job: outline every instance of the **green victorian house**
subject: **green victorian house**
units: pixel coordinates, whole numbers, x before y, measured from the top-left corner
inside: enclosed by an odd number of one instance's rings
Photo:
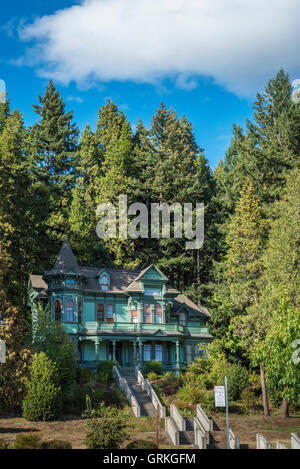
[[[75,258],[67,238],[63,244],[53,268],[42,275],[31,275],[29,283],[29,301],[33,314],[37,300],[49,305],[53,321],[62,321],[78,353],[78,365],[95,368],[100,360],[117,360],[122,367],[142,366],[148,361],[155,359],[162,362],[163,371],[177,371],[191,362],[196,357],[201,355],[203,344],[209,343],[212,338],[206,324],[210,316],[206,308],[198,306],[168,284],[166,277],[154,264],[143,270],[130,270],[101,267],[80,267]]]

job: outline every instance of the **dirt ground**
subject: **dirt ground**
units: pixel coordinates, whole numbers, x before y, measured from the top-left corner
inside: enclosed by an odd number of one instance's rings
[[[298,433],[300,436],[300,415],[284,419],[278,416],[265,417],[260,415],[229,415],[229,425],[232,429],[235,435],[239,437],[241,448],[248,449],[256,449],[256,433],[262,433],[272,442],[272,448],[276,448],[276,442],[280,441],[286,444],[290,449],[290,433]],[[214,420],[216,424],[215,432],[213,434],[217,441],[220,440],[221,444],[226,441],[226,421],[225,416],[214,415]]]
[[[6,442],[13,443],[16,437],[20,433],[38,433],[42,440],[47,441],[53,439],[59,439],[71,442],[73,449],[86,449],[84,442],[87,431],[87,422],[81,418],[75,417],[66,417],[54,422],[29,422],[22,418],[10,417],[12,418],[0,418],[0,439]],[[132,417],[130,421],[131,426],[130,431],[130,439],[124,443],[124,448],[129,442],[140,439],[156,442],[156,419],[147,417],[136,418]],[[172,448],[169,443],[164,434],[164,422],[161,420],[161,428],[159,442],[161,448]]]
[[[13,443],[18,433],[37,432],[43,440],[60,439],[69,441],[74,449],[85,449],[86,447],[84,443],[87,427],[86,421],[77,417],[67,417],[55,422],[29,422],[22,418],[10,417],[12,418],[0,418],[0,439],[8,442]],[[230,415],[230,426],[240,439],[241,447],[252,449],[256,447],[256,433],[262,433],[268,437],[272,443],[274,449],[277,441],[281,441],[285,443],[290,447],[290,433],[297,432],[300,436],[300,416],[294,416],[288,419],[283,419],[277,416],[273,416],[266,418],[259,415]],[[142,439],[155,442],[156,435],[155,431],[156,427],[156,423],[155,419],[147,417],[137,418],[132,417],[130,420],[131,427],[130,432],[130,438],[124,445],[134,440]],[[225,447],[226,441],[226,422],[224,416],[215,414],[214,418],[216,426],[213,438],[216,442],[216,447]],[[176,448],[170,445],[164,434],[164,420],[161,421],[160,442],[160,449]],[[190,448],[189,446],[179,448]]]

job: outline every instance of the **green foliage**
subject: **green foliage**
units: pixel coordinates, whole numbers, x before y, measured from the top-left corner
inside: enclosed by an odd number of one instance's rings
[[[99,380],[106,383],[107,384],[111,383],[113,379],[113,367],[116,366],[118,367],[118,363],[114,361],[110,360],[104,360],[99,363],[97,367],[97,376]]]
[[[39,355],[35,354],[33,362],[31,366],[31,377],[26,386],[27,393],[23,402],[23,415],[25,419],[32,421],[44,421],[55,420],[61,415],[62,395],[61,388],[59,385],[59,380],[58,371],[56,365],[47,357],[45,353],[41,352]]]
[[[235,400],[239,399],[243,390],[248,387],[249,381],[248,372],[246,368],[238,364],[233,364],[229,369],[227,373],[228,383],[228,398],[231,400]]]
[[[158,379],[159,379],[159,375],[154,372],[149,372],[151,373],[148,373],[147,377],[149,381],[154,381]]]
[[[162,375],[162,363],[156,360],[152,360],[148,362],[147,362],[145,366],[144,365],[143,374],[147,377],[149,373],[154,373],[157,375]]]
[[[245,388],[241,393],[241,399],[244,407],[247,412],[250,412],[254,407],[256,403],[255,393],[248,388]]]
[[[77,370],[74,346],[70,341],[69,337],[62,323],[58,321],[52,321],[50,312],[47,308],[43,308],[42,305],[38,305],[36,312],[36,318],[34,318],[34,324],[33,351],[37,353],[44,352],[52,361],[56,363],[59,379],[59,384],[65,397],[65,401],[72,387],[76,381],[76,368]]]
[[[40,446],[41,438],[39,435],[32,433],[26,433],[22,434],[18,434],[15,441],[14,445],[14,449],[40,449]]]
[[[135,440],[127,445],[126,448],[127,449],[150,449],[158,449],[158,447],[155,443],[145,440]]]
[[[121,445],[126,439],[129,436],[127,431],[129,426],[127,417],[114,408],[108,407],[102,402],[97,409],[92,408],[92,404],[88,395],[86,401],[86,410],[83,415],[83,416],[88,418],[87,424],[88,426],[88,432],[86,438],[86,444],[89,449],[119,449]]]

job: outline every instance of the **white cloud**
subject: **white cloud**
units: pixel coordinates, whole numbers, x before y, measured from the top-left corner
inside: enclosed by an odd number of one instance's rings
[[[65,84],[74,81],[80,86],[116,80],[158,84],[164,78],[173,78],[177,86],[189,89],[196,87],[198,78],[202,76],[211,78],[217,83],[242,96],[249,96],[264,84],[266,80],[282,66],[296,78],[300,72],[299,54],[300,34],[299,21],[300,11],[300,0],[85,0],[80,4],[37,19],[34,23],[22,27],[20,31],[21,40],[31,42],[24,61],[36,67],[40,75],[53,78]]]

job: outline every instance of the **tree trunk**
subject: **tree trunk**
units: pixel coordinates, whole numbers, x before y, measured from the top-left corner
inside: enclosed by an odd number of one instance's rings
[[[281,417],[284,418],[289,418],[289,403],[284,399],[282,400]]]
[[[270,414],[268,402],[266,386],[265,373],[264,369],[263,368],[261,364],[260,367],[261,383],[262,397],[264,412],[264,416],[266,417],[270,416]]]

